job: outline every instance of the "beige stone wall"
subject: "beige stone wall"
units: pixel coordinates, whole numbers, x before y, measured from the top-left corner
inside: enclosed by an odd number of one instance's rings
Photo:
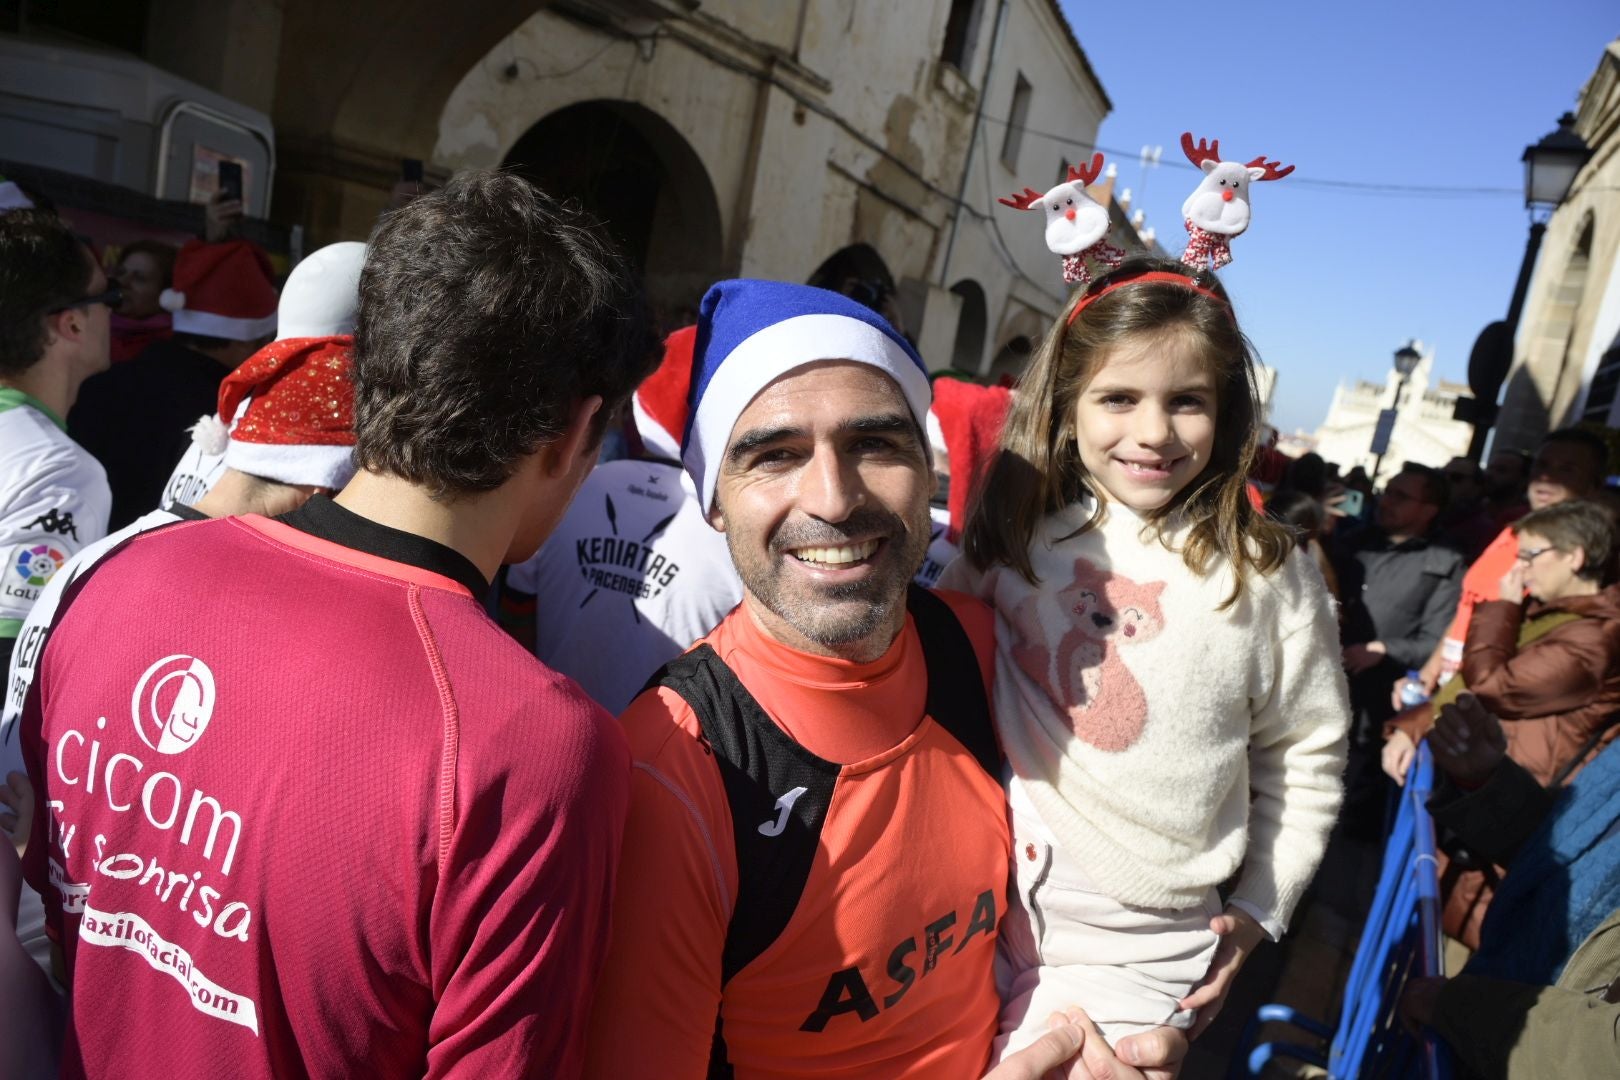
[[[1493,446],[1528,449],[1547,431],[1574,421],[1597,358],[1609,344],[1600,330],[1601,315],[1620,251],[1620,43],[1609,45],[1596,73],[1583,89],[1575,129],[1596,153],[1578,176],[1567,200],[1550,218],[1520,323],[1514,363],[1507,379]]]
[[[948,287],[970,280],[986,293],[987,327],[975,366],[981,372],[1011,336],[1042,333],[1066,296],[1056,258],[1045,250],[1040,220],[996,206],[995,198],[1028,185],[1043,190],[1054,182],[1062,159],[1078,160],[1080,151],[1034,134],[1025,135],[1016,171],[1007,169],[999,157],[1014,82],[1020,71],[1033,87],[1028,126],[1091,141],[1107,107],[1106,98],[1074,51],[1048,0],[1010,0],[973,156],[967,154],[999,5],[984,0],[976,48],[965,76],[938,61],[950,0],[884,5],[841,0],[761,5],[743,0],[718,0],[643,28],[651,40],[632,41],[551,11],[539,11],[488,51],[457,83],[440,115],[433,161],[446,169],[497,166],[535,123],[569,106],[589,102],[629,102],[654,114],[686,143],[719,209],[722,258],[714,272],[806,281],[827,258],[854,244],[875,249],[901,293],[900,316],[936,368],[950,364],[960,303]],[[948,269],[943,262],[964,167],[972,167]]]

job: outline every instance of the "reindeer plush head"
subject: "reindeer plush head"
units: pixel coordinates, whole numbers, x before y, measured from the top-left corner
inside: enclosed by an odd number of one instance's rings
[[[1104,241],[1110,223],[1107,209],[1085,193],[1085,188],[1101,174],[1104,156],[1096,152],[1088,166],[1069,166],[1066,180],[1042,195],[1027,187],[1021,194],[998,199],[1001,204],[1020,210],[1042,209],[1046,217],[1045,239],[1049,250],[1064,257],[1064,279],[1071,282],[1088,280],[1083,261],[1088,254],[1107,262],[1114,256],[1110,253],[1124,254]]]
[[[1181,145],[1189,160],[1206,174],[1199,185],[1183,204],[1182,213],[1194,242],[1189,245],[1188,254],[1196,254],[1196,263],[1184,255],[1182,261],[1201,266],[1206,259],[1213,261],[1216,268],[1230,262],[1229,239],[1246,231],[1251,219],[1249,188],[1252,182],[1278,180],[1295,170],[1293,165],[1279,168],[1279,163],[1266,161],[1263,155],[1245,164],[1220,159],[1218,140],[1193,142],[1191,132],[1182,134]]]

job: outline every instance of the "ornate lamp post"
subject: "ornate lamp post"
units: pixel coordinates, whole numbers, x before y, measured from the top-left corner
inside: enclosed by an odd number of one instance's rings
[[[1478,462],[1498,411],[1496,400],[1512,361],[1513,343],[1534,265],[1550,216],[1567,197],[1578,173],[1593,154],[1574,129],[1575,117],[1569,112],[1560,117],[1558,129],[1524,150],[1522,158],[1525,164],[1525,202],[1531,221],[1527,246],[1506,319],[1488,324],[1476,340],[1469,362],[1469,384],[1475,395],[1472,401],[1459,401],[1457,418],[1472,423],[1474,428],[1468,456]]]
[[[1393,406],[1381,411],[1375,430],[1370,451],[1376,456],[1371,478],[1375,484],[1380,474],[1383,459],[1388,449],[1408,381],[1423,358],[1414,341],[1409,341],[1394,353],[1394,367],[1399,376]]]

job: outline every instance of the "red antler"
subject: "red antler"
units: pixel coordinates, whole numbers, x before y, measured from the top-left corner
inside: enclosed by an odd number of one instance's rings
[[[1294,171],[1295,166],[1291,165],[1278,169],[1279,162],[1267,162],[1264,155],[1260,155],[1245,165],[1249,168],[1260,168],[1264,169],[1264,174],[1256,179],[1266,181],[1281,179]]]
[[[1028,210],[1043,197],[1042,193],[1037,192],[1027,187],[1022,194],[1015,194],[1010,198],[998,198],[999,203],[1020,210]]]
[[[1096,152],[1093,157],[1088,167],[1083,165],[1077,168],[1074,164],[1069,166],[1067,172],[1067,182],[1078,180],[1084,185],[1089,185],[1095,181],[1102,171],[1104,156],[1101,152]]]
[[[1192,164],[1201,168],[1205,161],[1220,162],[1218,139],[1207,141],[1201,138],[1195,147],[1193,143],[1191,132],[1184,132],[1181,138],[1181,145],[1184,152]]]

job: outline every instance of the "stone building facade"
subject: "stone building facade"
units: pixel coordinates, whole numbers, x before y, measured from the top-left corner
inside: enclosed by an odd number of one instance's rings
[[[782,4],[711,0],[700,5],[564,0],[534,13],[472,65],[448,96],[431,159],[441,169],[513,166],[555,193],[576,198],[611,228],[645,271],[653,301],[670,324],[687,319],[708,282],[731,274],[803,281],[890,298],[884,305],[935,368],[954,367],[983,376],[1021,366],[1067,298],[1058,262],[1044,247],[1039,211],[1022,215],[995,202],[1027,185],[1045,191],[1092,141],[1111,104],[1053,0],[937,0],[890,6],[845,0]]]
[[[1408,461],[1435,467],[1442,466],[1453,457],[1466,455],[1472,433],[1471,425],[1452,419],[1456,401],[1470,394],[1466,386],[1433,377],[1435,353],[1420,347],[1423,357],[1403,388],[1398,374],[1392,369],[1382,384],[1365,380],[1339,383],[1323,423],[1315,432],[1313,449],[1327,461],[1337,463],[1345,473],[1360,465],[1379,487]],[[1386,409],[1396,409],[1396,420],[1381,464],[1372,449],[1380,413]]]
[[[1111,104],[1056,0],[778,0],[459,0],[453,7],[354,0],[129,0],[112,20],[73,5],[44,7],[22,22],[0,11],[0,29],[115,48],[269,118],[275,129],[271,220],[301,230],[303,248],[366,236],[389,202],[405,159],[423,160],[429,182],[443,181],[457,168],[504,165],[523,171],[602,218],[645,272],[655,304],[670,323],[687,316],[708,281],[745,273],[876,293],[932,364],[990,377],[1019,371],[1068,297],[1058,260],[1045,249],[1039,215],[998,206],[996,197],[1054,185],[1070,162],[1084,162]],[[1151,228],[1114,199],[1111,180],[1094,189],[1110,211],[1111,241],[1124,248],[1152,247]]]
[[[1514,363],[1508,375],[1493,446],[1528,450],[1549,429],[1585,421],[1620,428],[1620,274],[1615,273],[1620,247],[1620,39],[1609,43],[1595,73],[1581,91],[1574,129],[1594,152],[1562,205],[1551,215],[1521,319]]]

